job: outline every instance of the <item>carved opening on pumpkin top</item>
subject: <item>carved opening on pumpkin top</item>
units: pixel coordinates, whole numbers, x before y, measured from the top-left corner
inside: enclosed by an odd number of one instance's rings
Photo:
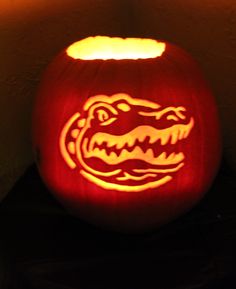
[[[117,60],[126,59],[144,59],[160,57],[165,50],[166,46],[164,42],[159,42],[153,39],[131,38],[125,38],[102,36],[95,36],[86,38],[74,43],[68,47],[66,51],[67,55],[75,59],[88,60],[92,60],[99,59],[104,60],[113,59]]]

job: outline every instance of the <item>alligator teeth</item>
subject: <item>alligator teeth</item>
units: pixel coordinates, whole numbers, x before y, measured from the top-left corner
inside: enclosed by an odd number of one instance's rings
[[[175,153],[171,153],[168,157],[167,159],[170,160],[174,159],[176,155]]]
[[[101,145],[103,143],[103,139],[101,138],[94,138],[90,141],[89,146],[89,151],[91,151],[95,149],[95,147]]]
[[[148,159],[150,159],[154,158],[154,154],[152,149],[150,147],[146,152],[145,154]]]
[[[93,151],[95,147],[103,145],[103,144],[110,148],[114,147],[118,150],[127,147],[132,148],[136,142],[142,143],[146,140],[152,145],[156,143],[159,139],[162,146],[163,146],[169,143],[173,145],[179,140],[187,138],[191,130],[194,125],[194,121],[191,117],[189,124],[176,124],[169,128],[161,129],[156,129],[150,126],[143,125],[137,127],[131,131],[123,135],[113,135],[103,132],[98,132],[94,135],[90,141],[88,149],[89,152]]]
[[[152,144],[156,142],[159,138],[157,135],[154,134],[150,136],[150,138],[149,143]]]
[[[166,159],[166,152],[164,152],[160,155],[159,155],[157,159],[161,161]]]
[[[138,140],[139,142],[143,142],[145,140],[146,136],[146,134],[144,133],[139,135],[138,136]]]
[[[184,127],[184,136],[182,137],[187,138],[190,133],[191,130],[194,125],[194,120],[192,117],[189,123],[189,124]]]
[[[135,146],[134,150],[130,152],[128,150],[124,149],[121,151],[120,155],[113,151],[108,153],[104,148],[100,150],[97,146],[92,152],[87,152],[85,155],[86,158],[95,157],[102,159],[105,162],[112,165],[117,164],[123,162],[127,160],[142,160],[153,165],[174,165],[179,163],[183,161],[185,155],[181,152],[177,154],[173,153],[171,153],[167,158],[167,156],[166,152],[162,152],[158,157],[154,157],[154,153],[152,149],[150,148],[144,153],[140,147],[139,146]]]
[[[126,159],[126,158],[129,153],[126,149],[123,149],[119,157],[121,159]]]
[[[165,133],[161,134],[161,138],[160,136],[161,141],[161,145],[166,145],[168,142],[171,135],[168,133]]]
[[[124,143],[122,139],[123,138],[118,138],[117,140],[116,147],[117,149],[121,149],[124,145]]]
[[[187,138],[190,132],[190,130],[186,128],[184,131],[184,136],[182,137]]]
[[[112,159],[117,159],[117,154],[115,152],[111,152],[109,157]]]
[[[112,147],[116,145],[117,145],[116,140],[114,139],[110,139],[112,140],[107,141],[107,147]]]
[[[117,143],[116,145],[116,149],[118,149],[118,150],[122,148],[123,147],[123,143],[119,142],[121,143]]]
[[[136,139],[131,137],[127,139],[126,142],[129,148],[130,147],[131,147],[135,144],[133,143],[137,140]],[[123,142],[123,144],[124,144],[124,143]]]
[[[139,146],[136,146],[132,152],[131,153],[133,154],[134,158],[140,158],[138,157],[142,154],[143,155],[144,154],[142,150]]]
[[[184,136],[185,130],[184,129],[180,129],[179,132],[179,134],[178,139],[181,140],[185,137]]]
[[[93,151],[93,152],[95,155],[100,153],[100,152],[99,148],[96,147]]]
[[[172,132],[171,139],[171,144],[175,144],[177,142],[178,138],[178,130],[176,130]]]
[[[178,162],[182,161],[184,159],[184,155],[181,151],[181,153],[178,153],[176,157],[175,161]]]

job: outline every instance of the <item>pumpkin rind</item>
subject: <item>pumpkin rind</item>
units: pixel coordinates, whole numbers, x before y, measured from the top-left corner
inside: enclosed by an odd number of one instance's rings
[[[155,228],[173,219],[188,210],[203,197],[214,179],[219,165],[221,148],[218,117],[215,103],[211,93],[195,61],[184,50],[165,42],[165,50],[160,57],[144,59],[100,60],[84,60],[71,58],[65,50],[50,64],[43,78],[36,101],[33,120],[33,145],[39,156],[38,166],[41,176],[54,194],[70,211],[87,220],[98,225],[120,231],[141,231]]]

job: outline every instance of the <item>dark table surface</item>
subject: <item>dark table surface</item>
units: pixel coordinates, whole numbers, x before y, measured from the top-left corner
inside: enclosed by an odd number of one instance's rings
[[[31,167],[18,182],[0,206],[0,289],[75,289],[85,288],[128,289],[139,288],[148,289],[152,288],[165,289],[189,288],[218,289],[236,289],[236,186],[235,181],[236,177],[228,165],[224,161],[219,173],[211,189],[202,201],[188,213],[179,218],[175,221],[151,233],[135,235],[125,235],[117,233],[104,231],[86,223],[77,218],[69,215],[51,195],[43,184],[35,167]]]

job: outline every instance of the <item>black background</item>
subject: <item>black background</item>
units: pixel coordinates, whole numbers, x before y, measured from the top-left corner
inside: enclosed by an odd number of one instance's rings
[[[0,289],[69,289],[92,288],[123,289],[141,288],[145,289],[154,288],[173,288],[236,289],[236,192],[235,175],[228,165],[223,161],[218,175],[211,189],[202,201],[188,213],[169,224],[153,232],[142,234],[131,235],[104,231],[86,223],[77,218],[70,216],[50,194],[42,182],[35,167],[31,167],[18,182],[0,206]]]

